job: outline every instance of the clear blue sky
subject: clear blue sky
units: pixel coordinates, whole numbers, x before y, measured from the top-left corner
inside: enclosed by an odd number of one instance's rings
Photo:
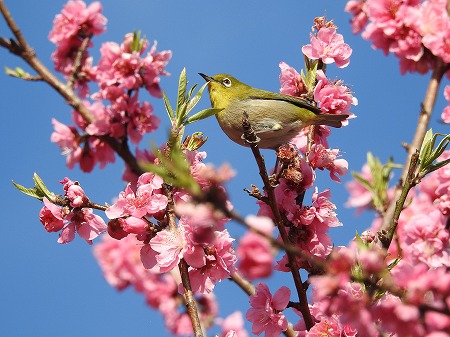
[[[395,57],[384,57],[381,52],[372,50],[369,42],[351,34],[348,14],[344,13],[345,1],[211,1],[104,1],[104,14],[108,19],[107,32],[94,40],[93,57],[98,60],[97,51],[103,41],[121,41],[125,33],[140,29],[149,40],[158,40],[159,49],[173,50],[173,58],[168,67],[171,77],[163,78],[161,83],[170,98],[174,100],[178,74],[186,66],[191,84],[204,81],[196,73],[216,74],[226,72],[253,86],[273,91],[279,91],[279,62],[284,61],[298,69],[303,66],[301,46],[309,42],[309,33],[313,18],[325,14],[338,25],[346,41],[354,49],[350,64],[346,69],[329,68],[328,77],[342,78],[354,91],[360,105],[352,110],[358,117],[346,128],[335,131],[330,141],[332,146],[342,150],[351,170],[360,170],[368,150],[386,161],[391,154],[396,162],[403,163],[405,154],[399,143],[411,140],[423,96],[430,76],[400,75]],[[3,230],[0,239],[0,311],[0,336],[166,336],[160,316],[145,306],[144,299],[131,291],[119,293],[105,282],[88,245],[78,238],[69,245],[56,244],[57,235],[46,233],[37,218],[41,203],[21,194],[12,187],[11,180],[31,186],[33,172],[37,171],[51,189],[60,194],[59,180],[66,176],[79,181],[89,196],[98,203],[110,202],[123,187],[120,177],[123,167],[121,162],[87,175],[78,170],[68,171],[57,147],[49,141],[52,130],[51,117],[70,124],[70,109],[59,96],[45,84],[26,82],[0,75],[0,104],[2,137],[0,178],[2,225]],[[203,149],[209,154],[206,160],[217,165],[229,161],[239,175],[228,185],[232,201],[243,215],[257,211],[254,201],[241,190],[253,183],[261,186],[256,167],[249,150],[233,144],[221,132],[215,120],[211,119],[194,125],[189,131],[201,130],[210,137]],[[59,13],[65,1],[5,1],[29,42],[46,65],[51,67],[50,55],[55,48],[47,39],[55,14]],[[330,186],[339,217],[345,226],[331,231],[336,245],[346,244],[357,231],[362,232],[370,223],[370,215],[354,217],[354,211],[343,207],[347,197],[344,185],[331,182],[327,174],[319,174],[318,182],[320,189]],[[225,317],[236,309],[247,310],[248,299],[229,282],[225,281],[216,286],[221,314]],[[153,142],[159,144],[163,141],[168,125],[162,103],[152,98],[151,102],[163,120],[163,125]],[[23,62],[4,50],[0,50],[0,66],[27,68]],[[446,103],[440,95],[433,120],[433,129],[448,134],[448,128],[439,123],[439,115]],[[12,36],[0,19],[0,36]],[[229,224],[231,233],[241,233],[236,224]],[[205,97],[199,108],[206,108],[210,101]],[[266,152],[268,163],[273,162],[273,154]],[[270,284],[272,291],[281,286],[279,282]]]

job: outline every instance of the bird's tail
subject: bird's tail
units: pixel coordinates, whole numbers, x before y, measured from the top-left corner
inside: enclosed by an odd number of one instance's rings
[[[317,114],[311,122],[312,125],[325,125],[333,127],[338,128],[342,127],[342,121],[343,121],[349,117],[349,115],[347,114]]]

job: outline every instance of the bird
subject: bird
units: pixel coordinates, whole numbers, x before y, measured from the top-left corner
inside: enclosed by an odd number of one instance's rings
[[[251,146],[243,137],[244,130],[242,124],[244,115],[248,115],[248,121],[259,139],[258,147],[262,149],[276,149],[280,146],[287,143],[298,134],[304,128],[311,125],[325,125],[337,128],[341,127],[344,120],[350,116],[346,114],[323,114],[320,109],[301,98],[255,88],[248,85],[227,74],[219,74],[212,76],[199,73],[208,83],[208,89],[212,108],[221,109],[216,115],[219,124],[224,133],[234,142],[243,146]]]

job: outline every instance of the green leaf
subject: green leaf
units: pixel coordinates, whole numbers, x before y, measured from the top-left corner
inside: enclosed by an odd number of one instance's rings
[[[200,100],[202,96],[204,90],[208,84],[209,83],[205,83],[198,91],[192,99],[190,99],[187,107],[187,111],[190,112],[197,104]]]
[[[175,114],[169,100],[168,99],[165,92],[163,91],[162,93],[166,111],[168,114],[170,119],[173,120],[175,118]]]
[[[430,129],[426,132],[419,154],[419,171],[422,177],[429,173],[434,171],[446,165],[448,162],[447,160],[437,163],[433,164],[442,154],[446,149],[450,141],[450,134],[446,135],[438,133],[433,134],[432,129]],[[435,145],[438,136],[442,136],[444,137],[434,149]]]
[[[424,163],[426,159],[427,158],[428,158],[431,153],[432,149],[432,146],[431,141],[433,137],[432,134],[432,129],[429,129],[426,133],[424,137],[420,151],[419,156],[420,163]]]
[[[186,68],[183,68],[183,69],[180,74],[179,79],[178,89],[177,102],[177,118],[181,118],[180,113],[182,109],[181,108],[182,105],[185,104],[185,97],[187,84],[186,73]]]
[[[355,179],[356,180],[368,190],[371,191],[373,191],[373,187],[371,183],[367,180],[362,177],[359,173],[355,172],[352,171],[351,173],[352,175]]]
[[[427,173],[430,173],[441,168],[449,163],[450,163],[450,159],[448,159],[443,161],[442,161],[432,165],[430,165],[427,171]]]
[[[223,109],[212,108],[208,108],[208,109],[201,110],[201,111],[187,118],[185,123],[186,125],[209,117],[215,115],[219,112],[223,110]]]
[[[50,192],[46,186],[43,181],[37,174],[38,173],[34,173],[33,177],[34,183],[35,181],[35,186],[38,190],[41,193],[50,200],[53,200],[55,196],[54,193]]]
[[[12,184],[21,192],[27,195],[40,200],[42,201],[44,196],[36,187],[31,188],[27,188],[23,186],[12,181]]]
[[[5,73],[6,75],[18,78],[23,78],[31,75],[21,68],[19,67],[14,68],[16,69],[12,69],[8,67],[5,67]]]
[[[440,157],[447,147],[450,141],[450,135],[446,135],[441,141],[433,152],[432,154],[433,158],[437,159],[439,157],[439,155]],[[436,134],[436,136],[439,135],[444,136],[443,134]],[[434,146],[434,141],[433,144]]]

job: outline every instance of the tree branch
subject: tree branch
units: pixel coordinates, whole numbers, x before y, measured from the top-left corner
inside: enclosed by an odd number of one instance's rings
[[[417,126],[413,140],[408,149],[408,153],[399,183],[395,191],[393,199],[389,205],[383,218],[383,223],[381,229],[383,231],[388,231],[394,220],[394,214],[400,210],[396,210],[397,204],[403,189],[407,177],[413,154],[420,149],[426,132],[428,128],[429,123],[436,99],[441,81],[443,76],[448,69],[448,65],[444,63],[441,59],[436,57],[432,75],[426,91],[419,117]]]

